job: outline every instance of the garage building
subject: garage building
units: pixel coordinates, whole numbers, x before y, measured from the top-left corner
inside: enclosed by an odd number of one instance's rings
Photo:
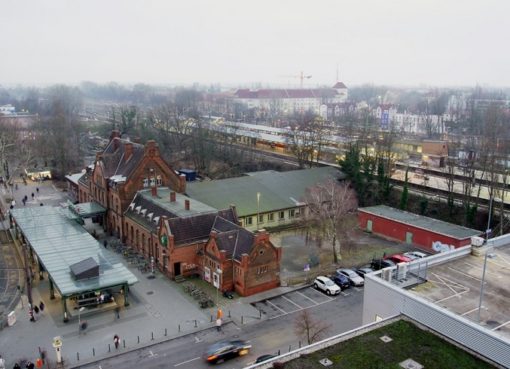
[[[471,244],[471,236],[480,236],[483,232],[473,229],[453,224],[390,207],[383,205],[377,205],[358,209],[358,220],[360,228],[369,232],[386,237],[418,246],[428,251],[435,252],[439,252]]]

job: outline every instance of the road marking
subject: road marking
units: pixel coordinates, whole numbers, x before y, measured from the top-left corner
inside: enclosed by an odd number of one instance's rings
[[[479,309],[478,308],[477,306],[476,308],[474,308],[470,310],[465,312],[466,313],[461,314],[461,316],[464,316],[473,312]]]
[[[469,292],[469,289],[458,293],[456,293],[447,297],[434,301],[436,304],[440,302],[442,302],[449,299],[453,297],[461,297],[462,294]]]
[[[201,341],[198,336],[194,336],[195,342],[196,343],[200,343]]]
[[[355,290],[359,292],[360,292],[363,290],[357,287],[354,287],[354,291]]]
[[[286,296],[282,295],[281,297],[289,302],[294,305],[298,307],[298,308],[302,308],[303,307],[299,305],[288,298]]]
[[[351,295],[342,291],[339,293],[344,296],[348,296]]]
[[[185,364],[189,363],[196,360],[200,359],[200,357],[197,357],[192,359],[179,363],[174,365],[174,367],[175,367]]]
[[[462,272],[461,271],[451,267],[448,267],[448,269],[449,269],[465,276],[476,280],[479,281],[481,281],[481,279],[470,275],[466,273]]]
[[[316,305],[319,303],[317,302],[311,298],[302,293],[298,291],[294,291],[297,293],[309,300],[313,302]]]
[[[271,302],[272,301],[266,300],[266,302],[277,309],[281,311],[284,315],[288,313],[284,310],[280,308]]]
[[[330,300],[323,301],[312,306],[306,307],[301,308],[287,313],[281,314],[268,318],[268,320],[276,319],[277,318],[297,312],[304,310],[305,310],[333,301],[335,299],[328,299]]]
[[[510,321],[508,321],[492,329],[494,331],[507,325],[510,324]]]

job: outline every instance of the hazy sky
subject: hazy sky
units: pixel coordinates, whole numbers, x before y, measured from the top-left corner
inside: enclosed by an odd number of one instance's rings
[[[252,83],[299,84],[299,78],[287,77],[304,73],[314,76],[306,84],[334,83],[338,63],[341,79],[348,85],[365,83],[401,85],[475,85],[510,86],[510,0],[376,0],[294,1],[272,0],[267,1],[221,0],[2,0],[0,4],[0,84],[24,83],[31,84],[63,82],[72,83],[88,80],[99,82],[192,83]]]

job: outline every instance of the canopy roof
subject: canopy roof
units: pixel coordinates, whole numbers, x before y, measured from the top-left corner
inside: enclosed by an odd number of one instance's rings
[[[97,290],[124,284],[131,285],[139,281],[120,261],[117,256],[104,250],[98,242],[81,226],[65,215],[60,208],[46,206],[12,209],[11,213],[16,223],[43,266],[49,274],[55,285],[62,295],[68,296],[87,291]],[[70,266],[91,257],[99,264],[99,277],[82,280],[75,280],[72,275]]]
[[[87,202],[89,203],[85,203],[71,204],[69,205],[70,209],[83,218],[91,217],[95,215],[102,214],[106,212],[106,209],[102,206],[96,202]]]

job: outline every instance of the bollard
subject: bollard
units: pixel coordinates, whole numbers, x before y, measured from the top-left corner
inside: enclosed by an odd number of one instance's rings
[[[259,310],[259,319],[263,318],[262,317],[262,312],[263,311]]]
[[[123,346],[125,349],[126,346],[124,338],[123,341]]]
[[[181,328],[179,323],[178,328],[178,332],[181,332]]]
[[[278,356],[280,356],[280,348],[278,351]]]
[[[291,345],[289,345],[289,353],[291,350]]]
[[[299,348],[301,348],[301,341],[299,341]]]
[[[154,340],[154,335],[152,331],[151,334],[151,340]]]
[[[244,316],[241,316],[241,324],[244,324]]]
[[[196,329],[197,327],[197,320],[194,320],[195,326]]]
[[[228,317],[231,318],[231,313],[229,309],[228,313]]]
[[[138,345],[140,342],[140,338],[141,337],[137,336]]]
[[[111,346],[112,345],[108,344],[108,352],[111,352]]]
[[[77,361],[79,361],[79,353],[77,351]]]
[[[167,328],[165,328],[165,332],[164,335],[166,338],[167,334]]]
[[[95,356],[95,349],[93,346],[92,350],[93,352],[93,356]]]
[[[213,315],[211,315],[210,318],[210,322],[213,322]]]

